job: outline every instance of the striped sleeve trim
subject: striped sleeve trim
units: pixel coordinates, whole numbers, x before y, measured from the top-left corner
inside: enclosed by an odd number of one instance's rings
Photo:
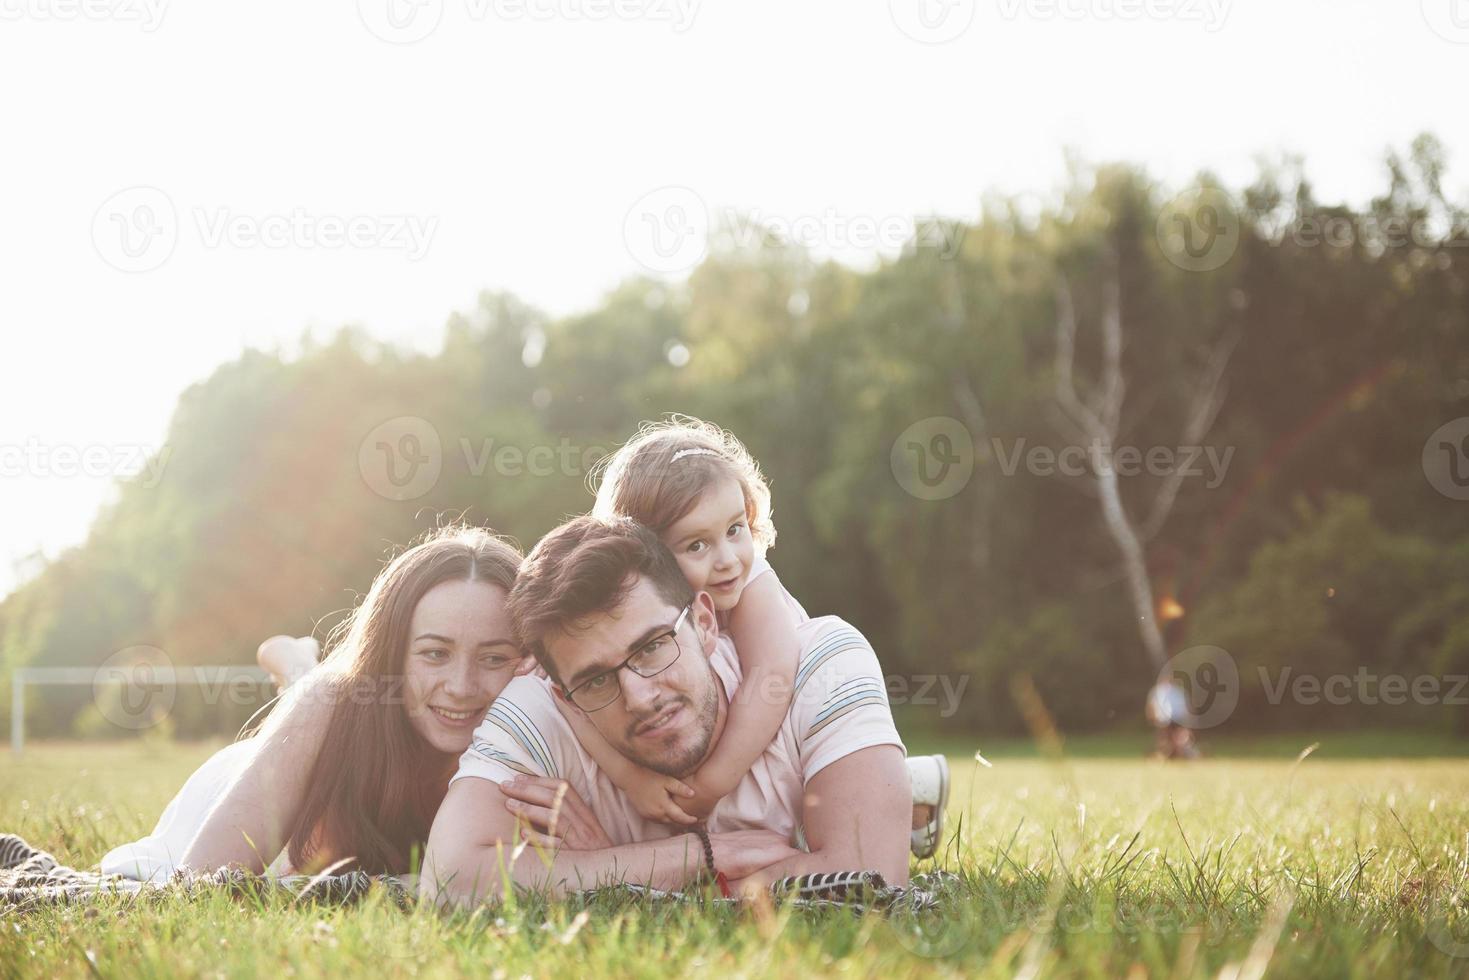
[[[514,763],[498,757],[504,753],[496,753],[496,760],[529,775],[543,775],[555,778],[561,778],[548,744],[539,729],[521,707],[502,697],[493,703],[486,718],[504,731],[522,748],[533,763],[541,767],[542,773],[529,772],[521,763]]]
[[[803,737],[808,740],[826,727],[851,712],[866,706],[887,707],[886,691],[881,681],[871,677],[860,677],[844,684],[829,696],[816,719]]]
[[[501,764],[513,771],[529,776],[536,776],[541,775],[532,771],[517,759],[509,754],[485,741],[477,739],[472,743],[472,750],[485,761]]]
[[[793,692],[798,695],[802,688],[809,679],[821,666],[834,657],[852,648],[870,649],[865,637],[855,629],[849,626],[844,626],[832,631],[803,656],[799,665]]]

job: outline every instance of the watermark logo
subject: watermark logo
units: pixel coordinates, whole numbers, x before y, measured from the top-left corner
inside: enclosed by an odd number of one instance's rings
[[[936,907],[907,914],[898,913],[885,918],[889,935],[898,945],[915,956],[926,959],[943,959],[953,957],[966,950],[978,938],[978,922],[970,904],[950,897],[948,901],[942,901]]]
[[[1469,417],[1460,417],[1439,427],[1424,444],[1421,457],[1422,469],[1430,485],[1442,495],[1455,500],[1469,500]]]
[[[974,20],[976,9],[975,0],[889,0],[889,10],[892,21],[901,32],[913,40],[926,44],[935,45],[953,41],[966,32]]]
[[[536,22],[571,22],[644,21],[670,24],[674,33],[682,33],[692,27],[701,0],[464,0],[453,9],[474,25],[490,20],[500,23],[531,21]],[[445,0],[357,0],[358,16],[368,31],[381,40],[398,45],[412,44],[425,39],[439,28],[445,12]]]
[[[438,27],[444,13],[444,0],[357,0],[358,16],[369,32],[383,41],[393,44],[410,44],[424,39]]]
[[[945,719],[952,717],[960,710],[964,693],[970,681],[970,674],[920,674],[912,675],[891,674],[883,676],[889,706],[938,707],[938,718]]]
[[[1241,224],[1234,206],[1226,194],[1213,188],[1197,188],[1177,195],[1163,207],[1157,220],[1155,234],[1160,247],[1169,261],[1185,271],[1197,272],[1213,271],[1223,266],[1233,257],[1240,244]]]
[[[121,190],[104,201],[94,214],[91,232],[94,245],[103,260],[120,271],[131,273],[150,271],[162,265],[173,253],[179,234],[178,217],[171,198],[157,187],[139,185]]]
[[[125,23],[137,23],[144,33],[151,33],[160,26],[170,0],[0,0],[0,20],[11,21],[27,20],[68,22],[80,19],[97,22],[110,21]]]
[[[795,248],[817,253],[855,249],[899,253],[932,252],[945,261],[958,256],[968,227],[963,222],[934,216],[845,212],[830,207],[820,212],[774,213],[761,208],[711,207],[695,190],[680,186],[664,186],[644,195],[625,213],[623,237],[630,254],[644,269],[659,276],[689,272],[705,258],[714,242],[720,248],[740,250]]]
[[[1465,897],[1461,892],[1448,896],[1436,903],[1429,913],[1425,933],[1431,944],[1441,952],[1453,958],[1469,957],[1469,905],[1465,905]]]
[[[971,433],[964,424],[951,417],[929,417],[914,423],[904,430],[893,443],[890,453],[890,465],[897,482],[909,494],[919,499],[933,501],[946,499],[961,492],[971,479],[974,465],[974,446]]]
[[[193,215],[197,232],[203,245],[211,249],[226,246],[241,249],[257,248],[338,249],[342,248],[395,250],[405,252],[409,261],[418,261],[426,255],[438,226],[438,217],[406,214],[354,215],[313,214],[298,206],[289,212],[263,215],[237,213],[226,207],[215,208],[194,208]]]
[[[811,250],[831,248],[882,249],[893,253],[905,248],[934,251],[943,260],[953,259],[959,253],[967,226],[960,222],[943,220],[937,217],[912,218],[899,214],[875,215],[841,213],[831,207],[821,214],[782,215],[769,213],[757,208],[746,213],[729,209],[721,213],[723,233],[740,249],[763,244],[779,247],[794,246]]]
[[[582,446],[563,436],[554,447],[546,442],[525,447],[508,443],[497,444],[495,437],[480,438],[477,446],[470,438],[461,436],[458,442],[467,473],[476,478],[485,477],[492,469],[495,476],[506,478],[534,477],[541,478],[556,476],[581,477],[589,474],[609,451],[607,447],[598,445]]]
[[[1469,44],[1469,0],[1421,0],[1421,11],[1426,22],[1433,31],[1443,39],[1456,44]]]
[[[0,478],[15,478],[25,476],[44,478],[107,478],[136,479],[144,489],[153,489],[161,482],[173,448],[167,444],[156,449],[141,445],[105,444],[76,445],[44,443],[32,437],[23,444],[0,444]]]
[[[1033,20],[1103,21],[1135,22],[1143,20],[1168,21],[1203,24],[1206,32],[1213,33],[1224,27],[1229,12],[1230,0],[998,0],[1001,18],[1014,21],[1022,16]]]
[[[441,440],[437,430],[428,420],[415,416],[400,416],[388,420],[375,427],[360,443],[358,455],[359,470],[367,486],[383,498],[396,501],[412,500],[424,496],[436,486],[442,472],[443,456]]]
[[[1125,478],[1145,474],[1154,477],[1200,478],[1206,489],[1217,489],[1225,479],[1236,448],[1199,445],[1164,446],[1111,446],[1097,438],[1087,445],[1071,444],[1057,448],[1042,444],[1030,445],[1025,437],[1015,440],[1008,449],[1000,437],[991,437],[990,447],[997,460],[1001,474],[1007,477],[1015,475],[1023,467],[1028,474],[1041,477],[1060,475],[1074,477],[1095,473],[1112,473]]]
[[[1469,247],[1469,219],[1442,214],[1424,215],[1350,215],[1312,212],[1298,213],[1283,221],[1271,212],[1249,214],[1259,238],[1272,247],[1279,247],[1287,242],[1298,248],[1327,247],[1341,249],[1360,247],[1372,255],[1379,255],[1390,249],[1416,248],[1427,249]]]
[[[1236,662],[1228,652],[1217,646],[1202,645],[1185,649],[1168,660],[1158,674],[1157,684],[1170,684],[1181,692],[1180,704],[1169,714],[1172,721],[1190,729],[1199,730],[1215,727],[1227,720],[1237,708],[1240,691],[1240,677]]]
[[[111,655],[99,667],[93,677],[93,700],[102,716],[113,725],[126,730],[140,731],[160,724],[172,709],[177,694],[173,662],[163,650],[152,646],[141,645],[126,648]]]
[[[301,206],[275,213],[243,213],[227,207],[192,207],[185,213],[193,220],[182,222],[170,196],[157,187],[135,186],[115,193],[102,204],[92,218],[92,238],[97,251],[106,263],[123,272],[148,272],[167,262],[189,224],[202,248],[339,249],[402,251],[411,262],[426,256],[438,228],[437,216],[394,213],[343,215],[311,212]]]
[[[1286,666],[1276,671],[1273,680],[1269,668],[1257,667],[1259,683],[1269,705],[1279,705],[1288,695],[1292,703],[1305,706],[1324,704],[1338,706],[1360,704],[1369,706],[1413,704],[1419,706],[1449,705],[1454,706],[1469,706],[1469,675],[1395,674],[1380,675],[1361,665],[1353,675],[1338,673],[1323,677],[1312,673],[1296,673],[1294,667]]]
[[[624,241],[634,260],[653,274],[668,275],[689,271],[699,264],[707,253],[710,225],[708,208],[702,198],[690,188],[681,186],[665,186],[645,194],[635,202],[624,217],[623,228]]]

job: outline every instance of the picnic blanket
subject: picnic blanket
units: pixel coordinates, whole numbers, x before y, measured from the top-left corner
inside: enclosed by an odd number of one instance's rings
[[[14,834],[0,834],[0,907],[25,909],[43,905],[84,903],[111,895],[188,899],[208,892],[252,897],[278,889],[298,901],[344,906],[352,905],[377,888],[404,909],[414,901],[414,891],[402,878],[353,872],[325,875],[263,876],[236,869],[221,869],[211,872],[178,871],[164,883],[150,883],[68,867]],[[956,875],[941,871],[917,875],[907,887],[890,885],[876,871],[849,871],[786,877],[770,885],[773,902],[811,908],[840,907],[861,911],[868,909],[920,911],[936,907],[943,892],[959,882]],[[577,897],[589,899],[610,893],[641,896],[658,901],[707,900],[693,893],[659,890],[631,884],[614,884],[578,892]],[[734,904],[738,899],[710,899],[714,904]]]

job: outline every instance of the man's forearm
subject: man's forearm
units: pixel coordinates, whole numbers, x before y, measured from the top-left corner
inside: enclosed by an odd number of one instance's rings
[[[510,866],[512,847],[503,843],[468,847],[444,861],[430,851],[420,883],[420,895],[428,894],[442,903],[462,905],[500,898],[506,878],[503,870],[510,865],[509,879],[515,886],[547,892],[558,897],[568,892],[607,884],[630,883],[665,890],[681,889],[704,870],[704,857],[699,839],[691,833],[665,839],[583,851],[563,849],[553,852],[526,846]]]

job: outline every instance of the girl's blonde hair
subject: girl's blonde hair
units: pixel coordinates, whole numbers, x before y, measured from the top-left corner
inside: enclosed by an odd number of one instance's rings
[[[694,508],[700,496],[718,481],[732,478],[739,482],[744,496],[746,516],[754,542],[763,549],[771,546],[775,539],[769,488],[757,462],[733,434],[713,424],[690,416],[674,414],[664,421],[642,423],[635,437],[600,462],[592,478],[601,476],[592,513],[598,518],[630,517],[661,536]]]

